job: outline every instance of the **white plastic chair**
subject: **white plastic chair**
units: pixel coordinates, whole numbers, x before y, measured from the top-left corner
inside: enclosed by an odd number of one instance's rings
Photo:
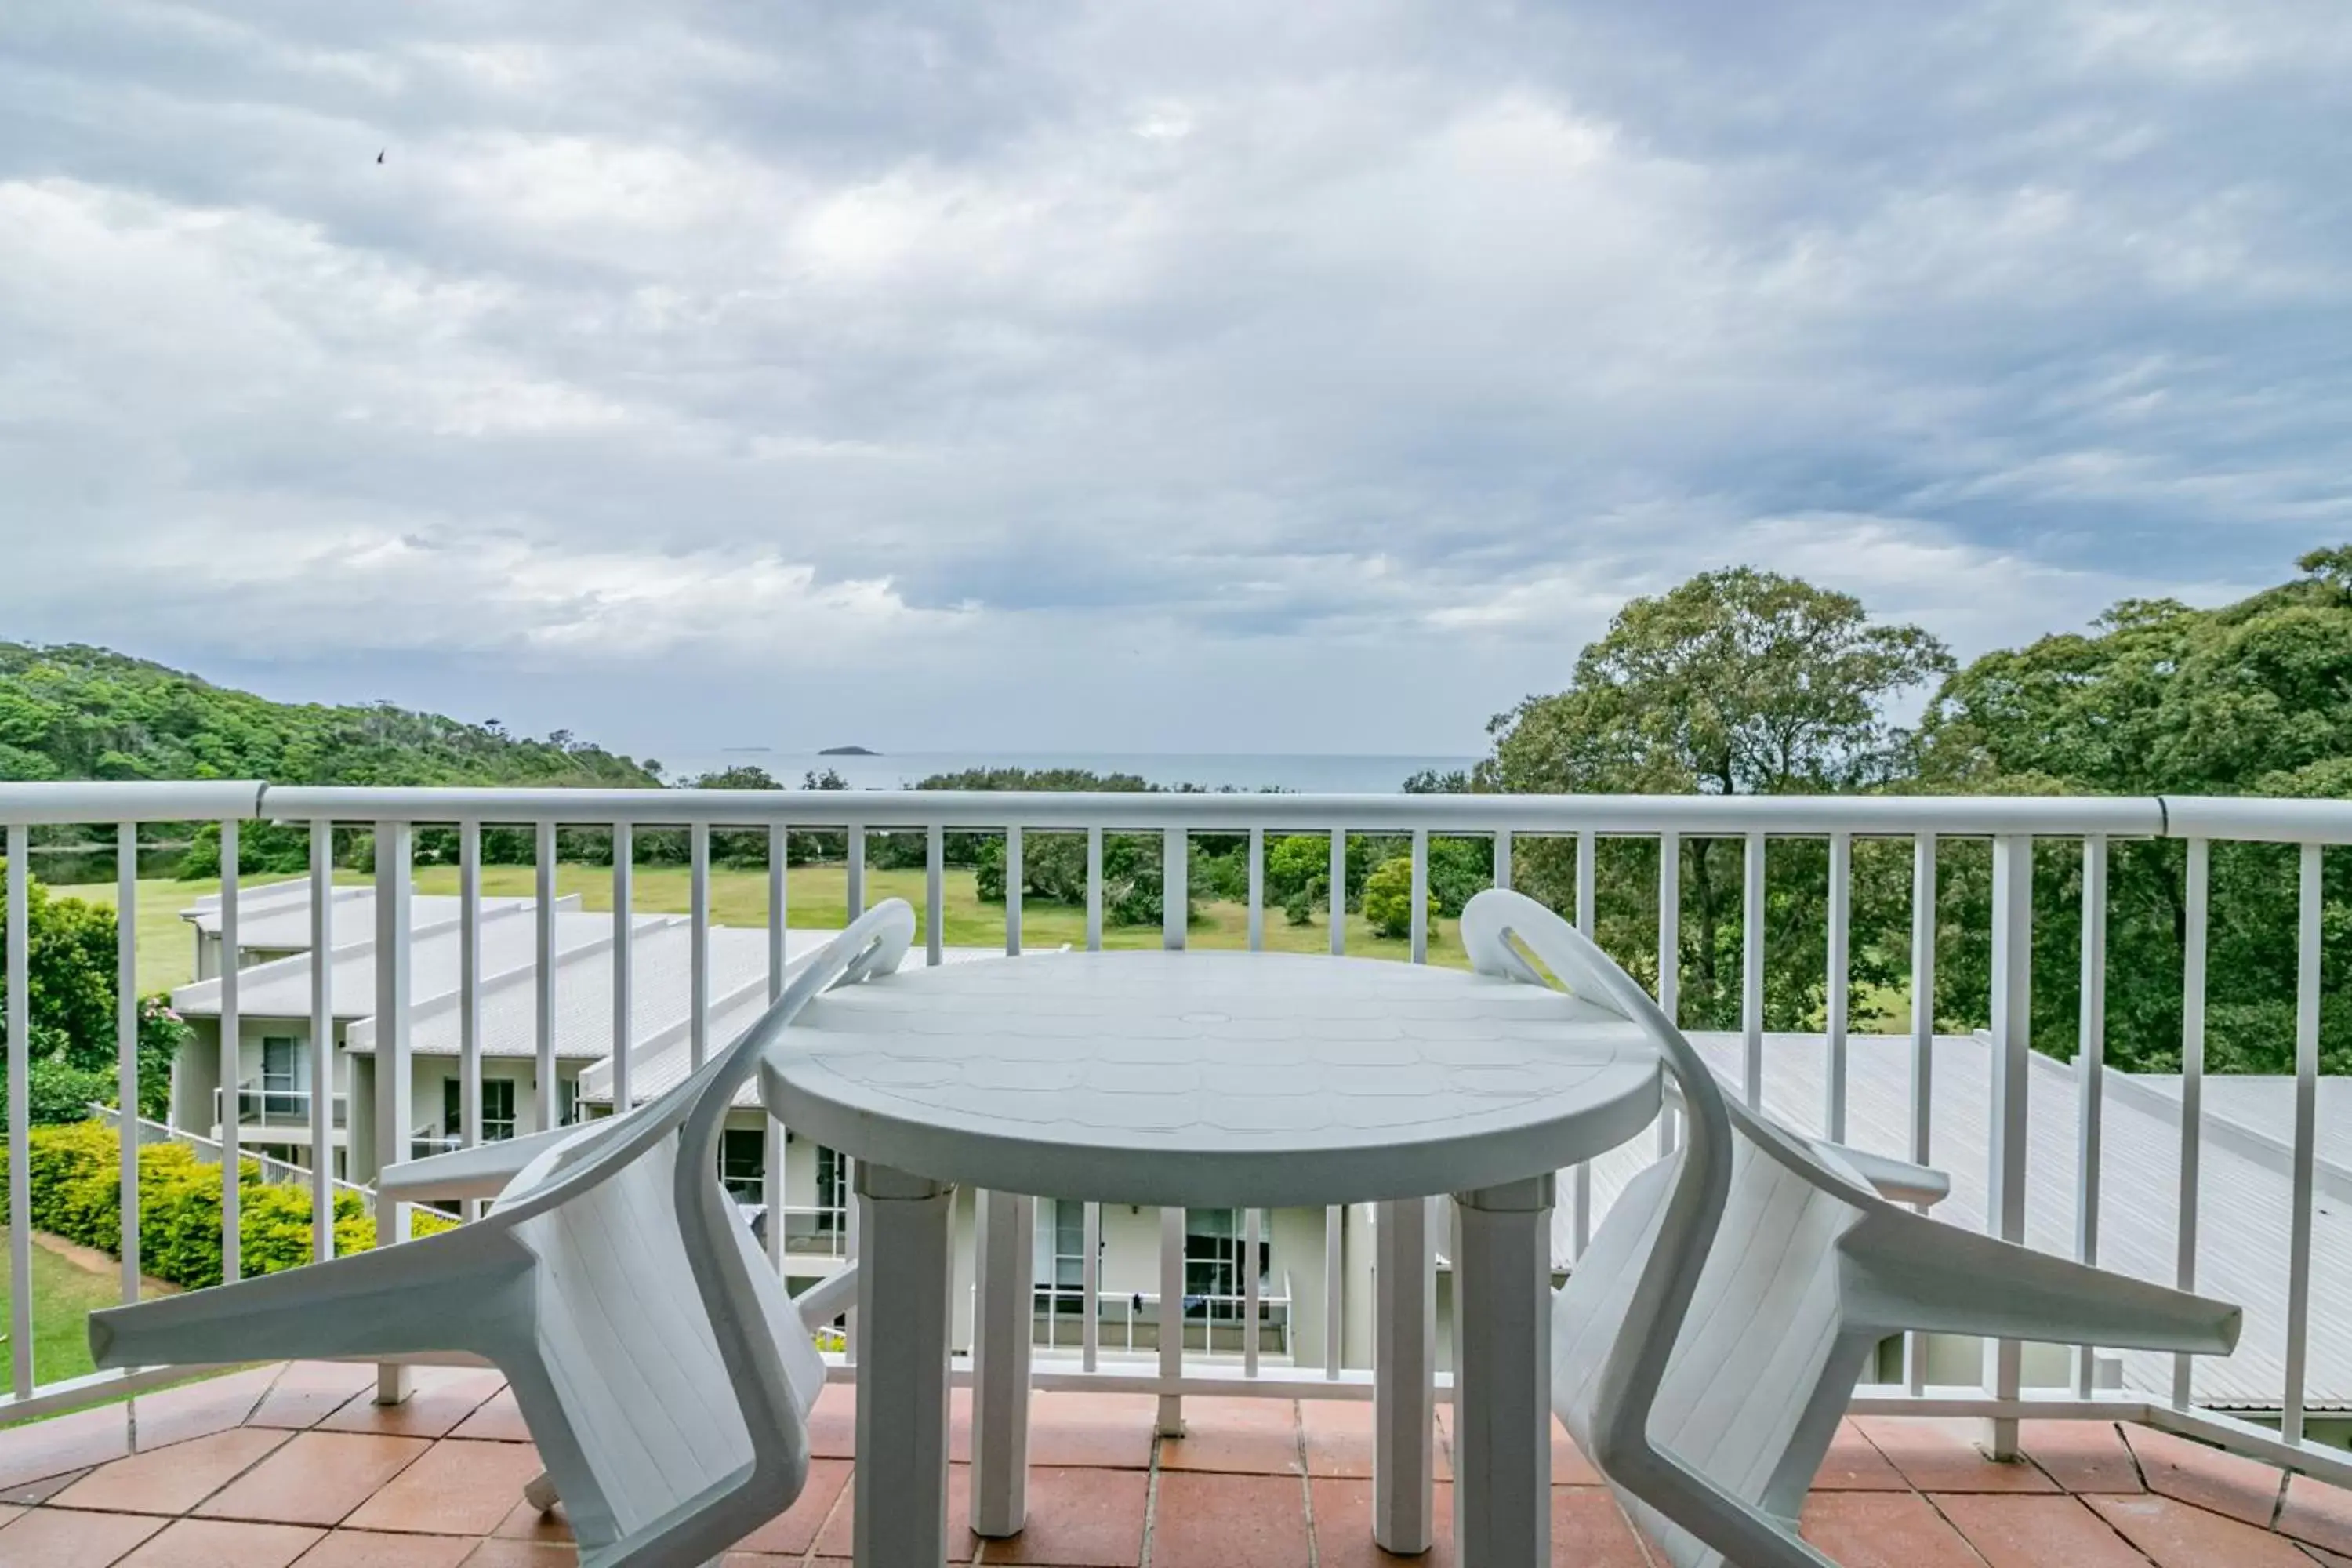
[[[100,1367],[216,1363],[294,1357],[373,1359],[452,1352],[478,1354],[504,1372],[579,1543],[582,1568],[660,1568],[711,1561],[796,1500],[808,1472],[805,1417],[825,1378],[809,1328],[838,1312],[844,1293],[836,1280],[796,1304],[758,1247],[718,1178],[718,1143],[734,1094],[799,1009],[824,989],[897,969],[915,929],[908,905],[890,900],[862,917],[798,971],[762,1017],[683,1083],[629,1115],[545,1135],[487,1216],[447,1233],[264,1278],[91,1314],[90,1343]]]
[[[1794,1135],[1727,1100],[1702,1058],[1639,985],[1588,939],[1550,910],[1518,894],[1490,890],[1470,900],[1461,928],[1474,966],[1486,973],[1543,984],[1514,937],[1580,999],[1633,1021],[1654,1038],[1684,1101],[1686,1132],[1680,1148],[1630,1183],[1553,1301],[1552,1406],[1583,1451],[1677,1568],[1835,1568],[1798,1535],[1798,1511],[1875,1345],[1902,1331],[2225,1354],[2239,1336],[2239,1308],[2096,1269],[1937,1222],[1883,1199],[1840,1150]]]

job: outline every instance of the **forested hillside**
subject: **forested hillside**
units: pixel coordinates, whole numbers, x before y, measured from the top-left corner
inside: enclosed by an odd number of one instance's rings
[[[559,732],[544,741],[511,736],[496,728],[381,704],[356,707],[280,703],[109,649],[76,645],[47,647],[0,642],[0,780],[255,778],[280,784],[420,785],[453,784],[653,786],[660,782],[646,767]]]

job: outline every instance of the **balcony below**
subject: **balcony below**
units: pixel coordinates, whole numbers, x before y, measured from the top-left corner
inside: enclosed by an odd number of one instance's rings
[[[393,1410],[373,1405],[373,1368],[333,1363],[263,1367],[0,1432],[0,1568],[154,1568],[198,1563],[266,1568],[556,1568],[575,1559],[560,1521],[543,1521],[520,1501],[520,1488],[540,1468],[511,1401],[495,1373],[419,1368],[414,1397]],[[1969,1424],[1864,1416],[1845,1424],[1805,1513],[1806,1532],[1845,1568],[2300,1568],[2352,1563],[2352,1493],[2137,1426],[2085,1422],[2027,1423],[2024,1462],[1996,1465],[1975,1450]],[[957,1394],[950,1530],[959,1562],[1139,1568],[1289,1568],[1392,1561],[1370,1542],[1371,1410],[1367,1403],[1250,1397],[1187,1399],[1185,1438],[1155,1438],[1150,1395],[1042,1391],[1034,1398],[1029,1528],[1012,1541],[981,1542],[961,1524],[969,1409]],[[813,1421],[814,1468],[803,1499],[726,1559],[731,1568],[845,1562],[849,1551],[854,1388],[828,1389]],[[1594,1568],[1643,1568],[1656,1562],[1572,1447],[1555,1436],[1554,1562]],[[1442,1411],[1438,1436],[1440,1544],[1423,1562],[1447,1563],[1448,1434]]]

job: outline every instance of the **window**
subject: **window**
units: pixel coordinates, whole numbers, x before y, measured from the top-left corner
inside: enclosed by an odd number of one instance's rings
[[[485,1142],[508,1140],[515,1136],[514,1079],[485,1079],[482,1082],[482,1137]],[[444,1079],[444,1133],[450,1137],[462,1137],[462,1084],[455,1078]]]
[[[721,1129],[719,1135],[719,1182],[738,1204],[756,1204],[764,1200],[768,1163],[767,1137],[757,1127],[730,1127]]]
[[[1085,1203],[1076,1200],[1054,1200],[1051,1222],[1053,1228],[1053,1270],[1050,1282],[1058,1290],[1077,1291],[1083,1289],[1085,1258]]]
[[[1244,1256],[1244,1211],[1225,1209],[1186,1211],[1185,1267],[1186,1315],[1238,1321],[1242,1316],[1246,1268],[1255,1268],[1262,1281],[1267,1244],[1261,1238],[1255,1259]]]
[[[262,1041],[262,1113],[265,1119],[305,1116],[309,1108],[300,1101],[300,1041],[291,1037],[265,1037]]]
[[[557,1078],[557,1125],[570,1125],[579,1119],[578,1085],[576,1078]]]
[[[844,1179],[846,1162],[837,1152],[829,1148],[820,1147],[816,1150],[818,1213],[815,1217],[816,1228],[822,1234],[834,1233],[845,1228],[847,1185]]]

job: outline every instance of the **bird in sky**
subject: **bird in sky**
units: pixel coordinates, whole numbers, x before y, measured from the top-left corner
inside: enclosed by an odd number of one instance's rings
[[[385,161],[385,153],[387,150],[380,150],[377,159],[374,161],[379,164],[383,164]]]

